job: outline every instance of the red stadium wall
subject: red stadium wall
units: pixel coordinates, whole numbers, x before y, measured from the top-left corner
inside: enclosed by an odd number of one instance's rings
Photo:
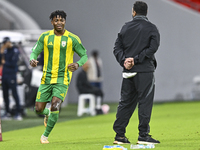
[[[172,0],[180,4],[190,8],[196,11],[200,12],[200,0]]]

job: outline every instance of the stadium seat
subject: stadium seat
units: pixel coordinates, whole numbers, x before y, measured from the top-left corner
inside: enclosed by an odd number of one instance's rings
[[[95,108],[95,95],[91,94],[80,94],[79,97],[78,101],[78,105],[77,116],[81,116],[85,113],[91,114],[92,116],[96,115]],[[85,107],[85,105],[87,98],[89,101],[89,107]]]

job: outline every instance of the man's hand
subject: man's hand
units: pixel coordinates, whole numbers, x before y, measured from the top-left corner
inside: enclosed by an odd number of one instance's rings
[[[5,52],[3,51],[7,48],[6,47],[4,43],[1,47],[0,52],[2,54]]]
[[[39,62],[39,61],[33,59],[30,61],[30,65],[33,67],[36,67]]]
[[[128,58],[126,58],[124,62],[124,67],[128,70],[130,70],[134,65],[134,59],[130,57]]]
[[[79,65],[78,63],[72,63],[68,65],[68,69],[72,72],[73,72],[78,69]]]
[[[2,64],[5,64],[5,60],[4,57],[1,61]]]

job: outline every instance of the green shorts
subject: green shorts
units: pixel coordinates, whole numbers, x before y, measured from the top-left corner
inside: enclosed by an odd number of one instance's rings
[[[58,83],[56,84],[40,84],[39,88],[37,93],[36,102],[50,102],[52,100],[53,96],[54,96],[62,100],[63,102],[64,100],[68,90],[68,86],[64,84]]]

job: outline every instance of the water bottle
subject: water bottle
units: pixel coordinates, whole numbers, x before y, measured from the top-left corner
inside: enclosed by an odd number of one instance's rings
[[[130,149],[148,149],[155,148],[155,145],[153,144],[146,144],[148,145],[139,144],[135,145],[131,144]]]
[[[105,145],[103,148],[103,150],[127,150],[127,148],[123,148],[125,147],[119,145],[111,146]]]

